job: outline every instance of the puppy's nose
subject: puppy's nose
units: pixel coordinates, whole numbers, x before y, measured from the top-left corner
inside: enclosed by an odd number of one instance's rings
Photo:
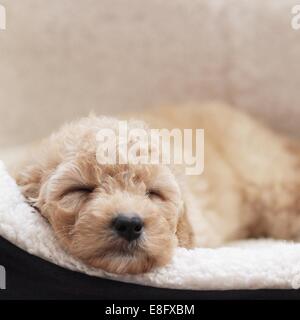
[[[115,218],[113,222],[113,226],[114,230],[118,233],[119,236],[129,241],[129,242],[139,238],[143,231],[143,223],[142,219],[137,216],[132,217],[128,217],[122,214],[120,214]]]

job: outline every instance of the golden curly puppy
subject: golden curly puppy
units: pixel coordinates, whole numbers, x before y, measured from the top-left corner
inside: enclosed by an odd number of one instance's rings
[[[118,131],[118,119],[92,116],[66,125],[36,147],[16,171],[16,180],[25,196],[51,224],[58,240],[67,252],[94,267],[115,273],[141,273],[168,263],[176,246],[190,248],[196,246],[218,246],[232,240],[250,237],[266,237],[296,239],[300,236],[300,199],[299,194],[300,150],[297,144],[271,131],[249,116],[225,106],[212,104],[203,106],[187,106],[179,108],[161,108],[141,117],[153,128],[203,128],[205,132],[205,169],[202,175],[185,176],[181,166],[141,164],[100,164],[97,160],[97,132],[105,127]],[[129,128],[147,128],[143,121],[129,120]]]

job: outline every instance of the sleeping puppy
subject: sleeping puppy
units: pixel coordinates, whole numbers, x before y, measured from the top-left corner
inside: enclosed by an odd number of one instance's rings
[[[200,175],[185,175],[182,166],[159,164],[100,164],[96,155],[99,150],[97,133],[102,129],[118,130],[118,119],[112,118],[91,116],[66,125],[31,150],[31,156],[27,156],[14,172],[16,180],[26,198],[50,223],[58,240],[68,253],[91,266],[115,273],[142,273],[167,264],[177,246],[192,248],[196,246],[215,247],[234,240],[252,237],[267,237],[298,240],[300,233],[300,166],[300,149],[296,143],[278,135],[247,115],[223,105],[210,104],[202,106],[184,106],[180,108],[161,108],[142,116],[142,120],[128,120],[128,130],[138,128],[189,128],[194,129],[203,128],[205,132],[204,172]]]

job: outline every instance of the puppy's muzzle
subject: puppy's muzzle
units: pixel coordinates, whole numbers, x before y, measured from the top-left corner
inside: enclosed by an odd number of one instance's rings
[[[144,223],[143,222],[141,218],[137,216],[133,216],[129,217],[123,214],[120,214],[113,220],[112,227],[116,232],[119,236],[125,239],[130,242],[139,238],[143,232]]]

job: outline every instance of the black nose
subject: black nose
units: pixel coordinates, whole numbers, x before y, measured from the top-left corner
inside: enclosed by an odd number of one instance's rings
[[[129,217],[126,216],[122,214],[120,214],[115,218],[113,222],[113,226],[114,230],[118,233],[119,236],[129,241],[132,241],[138,238],[139,238],[143,231],[143,223],[142,219],[137,216]]]

